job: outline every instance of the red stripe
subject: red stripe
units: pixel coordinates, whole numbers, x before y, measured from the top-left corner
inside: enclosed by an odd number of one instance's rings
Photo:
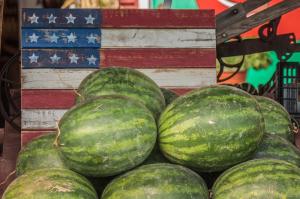
[[[72,107],[75,103],[75,98],[76,94],[74,90],[22,90],[22,109],[68,109]],[[188,88],[184,89],[180,88],[181,89],[170,89],[172,90],[180,95],[181,95],[192,90]]]
[[[103,49],[100,53],[101,66],[105,67],[112,66],[119,66],[135,68],[161,68],[165,67],[180,68],[200,68],[202,67],[207,68],[211,68],[215,67],[216,61],[216,54],[215,49]]]
[[[75,94],[74,90],[22,90],[22,101],[21,99],[22,108],[39,108],[50,109],[48,108],[62,109],[69,108],[75,104],[75,98],[76,94]]]
[[[105,9],[101,11],[102,17],[102,22],[101,26],[107,28],[170,28],[215,28],[215,17],[214,10],[136,10],[138,9],[130,10],[107,10]]]
[[[22,131],[21,134],[21,146],[23,147],[30,142],[30,141],[39,136],[51,133],[54,133],[54,131]]]

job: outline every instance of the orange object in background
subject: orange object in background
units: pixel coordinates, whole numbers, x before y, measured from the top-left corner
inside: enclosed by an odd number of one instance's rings
[[[120,8],[127,9],[137,9],[139,8],[138,1],[139,0],[122,0],[118,1],[120,2]]]
[[[300,14],[300,9],[297,9],[287,14],[283,16],[282,15],[281,21],[279,27],[278,34],[291,33],[295,33],[298,40],[300,39],[300,28],[299,24]],[[237,3],[245,2],[245,0],[197,0],[200,9],[215,9],[216,13],[217,14],[229,8],[229,6],[234,4]],[[258,34],[258,28],[256,28],[252,30],[243,35],[249,37],[257,36]],[[274,5],[282,1],[283,0],[272,0],[271,2],[266,5],[266,7]],[[247,0],[250,1],[252,0]]]

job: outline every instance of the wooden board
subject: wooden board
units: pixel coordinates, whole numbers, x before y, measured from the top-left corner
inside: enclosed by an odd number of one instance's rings
[[[215,29],[102,29],[101,32],[97,29],[22,29],[22,44],[23,48],[55,48],[53,47],[62,48],[104,48],[215,48],[216,44],[215,39]],[[95,39],[93,42],[89,41],[88,37],[92,35]],[[50,39],[54,34],[58,39],[52,40]]]
[[[22,88],[25,89],[77,89],[80,83],[85,77],[97,69],[27,69],[22,71]],[[215,84],[216,80],[216,70],[213,68],[206,68],[190,69],[184,68],[186,69],[136,69],[152,78],[160,87],[179,88],[195,88]]]
[[[21,96],[22,98],[22,109],[68,109],[75,105],[75,102],[76,94],[75,90],[52,90],[36,89],[30,90],[24,89]],[[170,89],[179,95],[182,95],[192,90],[192,88],[185,88],[183,89],[177,88]]]
[[[46,27],[61,28],[71,27],[72,28],[112,28],[110,27],[119,28],[215,28],[214,10],[149,10],[112,10],[108,9],[102,10],[74,9],[73,10],[41,9],[24,9],[22,15],[23,28],[42,28]],[[74,23],[69,23],[65,17],[69,16],[71,13],[75,18]],[[34,13],[38,18],[37,23],[31,23],[29,17],[33,16]],[[95,18],[92,23],[87,24],[85,18],[90,15]],[[48,18],[52,13],[55,18],[56,23],[49,24],[49,20]]]
[[[22,49],[22,66],[24,69],[29,68],[93,68],[117,66],[136,68],[199,68],[200,66],[204,68],[215,68],[216,58],[216,54],[215,49],[203,48],[194,48],[190,49],[184,48],[167,48],[163,49],[159,48],[136,48],[132,49],[68,49],[70,50],[62,49]],[[52,63],[51,57],[55,54],[62,59],[58,61],[60,62]],[[76,63],[70,63],[70,58],[68,58],[74,54],[79,58]],[[33,54],[38,57],[36,62],[32,62],[30,58]],[[90,62],[89,59],[92,55],[95,59],[94,62]]]

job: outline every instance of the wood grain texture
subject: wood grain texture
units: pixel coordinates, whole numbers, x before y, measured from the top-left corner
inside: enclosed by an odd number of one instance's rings
[[[24,29],[22,31],[22,48],[55,48],[53,47],[61,48],[114,48],[215,48],[216,44],[215,37],[215,29],[102,29],[100,37],[100,30],[96,29]],[[91,34],[97,38],[94,43],[89,43],[87,37],[91,35]],[[54,33],[59,39],[55,42],[51,42],[51,37]],[[69,35],[76,36],[75,40],[71,42],[68,38]],[[33,41],[29,38],[33,35],[39,37]]]
[[[101,48],[101,29],[22,29],[22,48]],[[33,35],[37,37],[32,40]],[[92,40],[87,39],[92,37]]]
[[[75,69],[23,69],[21,76],[22,85],[22,89],[77,89],[81,81],[89,74],[96,69],[81,69],[83,70]],[[216,84],[216,72],[215,68],[200,68],[194,69],[187,68],[183,69],[137,69],[141,72],[153,79],[158,85],[162,87],[179,88],[195,88],[210,85]]]
[[[215,48],[216,46],[215,33],[215,29],[122,29],[102,29],[102,34],[101,47],[104,48]]]
[[[22,96],[21,94],[22,100],[22,109],[68,109],[75,105],[75,102],[76,94],[74,90],[22,90]],[[171,90],[180,95],[182,95],[192,90],[191,88],[182,88],[178,89],[174,88]]]
[[[57,28],[76,27],[81,28],[151,28],[215,28],[215,21],[214,10],[138,10],[128,10],[124,9],[120,10],[116,9],[114,10],[106,9],[102,10],[96,9],[74,9],[70,10],[54,9],[23,9],[22,20],[23,28],[33,27],[36,28],[50,27]],[[84,17],[88,17],[90,13],[95,19],[93,24],[87,24]],[[68,23],[65,17],[70,14],[77,18],[75,19],[74,24]],[[39,18],[38,23],[31,23],[29,19],[35,13]],[[52,14],[57,17],[55,25],[54,23],[49,24],[48,17]]]
[[[54,131],[39,131],[35,130],[37,131],[21,131],[21,147],[23,147],[34,139],[40,136],[45,135],[51,133],[57,133],[53,130]]]
[[[22,114],[21,125],[22,129],[28,129],[26,130],[35,129],[55,129],[57,126],[59,121],[63,115],[67,110],[63,109],[53,110],[55,109],[24,109],[22,110]]]
[[[159,49],[161,48],[153,49],[148,49],[77,49],[22,49],[22,67],[25,68],[93,68],[117,66],[121,67],[138,68],[202,68],[200,67],[206,68],[210,67],[215,68],[216,62],[216,54],[215,49],[200,48],[190,49],[180,48],[172,49],[174,48]],[[52,63],[50,57],[55,54],[62,59],[56,63]],[[79,58],[77,63],[70,63],[70,58],[68,58],[74,54]],[[30,58],[33,54],[38,57],[37,62],[31,63]],[[92,55],[95,59],[95,63],[90,63],[88,60]]]

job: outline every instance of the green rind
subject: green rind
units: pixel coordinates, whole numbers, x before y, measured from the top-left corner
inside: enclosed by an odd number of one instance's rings
[[[143,163],[143,165],[149,164],[160,163],[168,163],[170,162],[166,159],[162,153],[159,148],[158,143],[156,143],[151,153],[148,157]]]
[[[263,137],[264,129],[264,123],[260,108],[254,97],[239,89],[227,86],[212,86],[196,90],[184,96],[178,98],[165,109],[160,118],[159,123],[159,140],[160,148],[165,156],[172,162],[184,165],[196,169],[201,172],[211,172],[223,170],[231,166],[249,159],[258,146]]]
[[[161,88],[161,90],[163,94],[165,99],[166,105],[168,105],[175,100],[178,96],[176,93],[170,90],[165,88]]]
[[[208,192],[206,184],[200,176],[194,172],[182,166],[162,163],[158,164],[153,164],[142,166],[119,177],[114,180],[107,186],[102,195],[101,199],[131,199],[135,198],[142,199],[193,199],[208,199]]]
[[[238,165],[224,172],[215,183],[212,190],[213,192],[213,199],[265,199],[269,198],[276,199],[295,199],[300,198],[300,168],[295,165],[282,160],[270,159],[256,159]]]
[[[66,166],[61,159],[59,153],[55,147],[53,145],[55,138],[55,134],[51,134],[47,135],[41,136],[35,139],[26,145],[19,153],[17,161],[16,170],[17,175],[21,175],[27,172],[38,169],[49,168],[67,168]]]
[[[22,175],[12,182],[7,189],[4,194],[2,199],[97,199],[98,197],[96,192],[88,180],[82,176],[76,173],[66,169],[52,169],[49,168],[45,169],[41,169],[28,172]]]
[[[277,135],[282,137],[288,140],[293,143],[294,143],[294,135],[292,131],[292,124],[291,119],[289,114],[282,105],[275,101],[269,98],[261,96],[256,96],[256,98],[259,103],[261,107],[262,113],[264,117],[265,121],[265,126],[267,134],[268,133]]]
[[[149,110],[143,105],[127,97],[114,95],[115,96],[104,96],[90,100],[78,105],[70,110],[64,115],[59,124],[60,133],[59,142],[59,149],[66,165],[73,170],[83,175],[93,177],[103,177],[112,176],[133,168],[142,163],[147,158],[154,147],[157,135],[157,129],[155,119]]]
[[[253,156],[253,158],[257,159],[260,158],[270,158],[284,160],[297,165],[300,167],[300,150],[288,141],[280,136],[265,133],[263,140]]]
[[[153,114],[157,119],[165,106],[165,100],[163,95],[160,89],[156,83],[151,79],[142,73],[136,70],[128,68],[121,68],[111,67],[98,70],[92,73],[85,78],[80,85],[78,90],[79,96],[77,97],[77,101],[81,101],[92,98],[104,95],[114,95],[114,94],[127,96],[143,103]]]

